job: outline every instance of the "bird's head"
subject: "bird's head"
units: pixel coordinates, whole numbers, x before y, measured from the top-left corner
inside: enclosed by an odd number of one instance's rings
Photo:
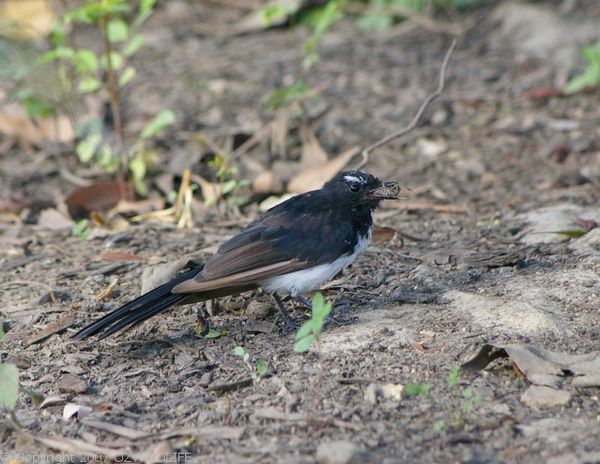
[[[381,200],[390,199],[398,199],[401,189],[397,183],[393,182],[384,182],[372,175],[361,171],[351,170],[353,171],[344,171],[338,174],[324,185],[323,190],[332,192],[339,198],[349,202],[354,206],[367,206],[371,208],[375,208]]]

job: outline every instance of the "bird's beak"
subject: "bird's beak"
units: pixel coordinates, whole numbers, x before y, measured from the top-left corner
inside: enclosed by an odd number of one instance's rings
[[[374,200],[395,199],[399,199],[399,195],[401,191],[401,187],[397,183],[393,182],[386,182],[382,185],[372,190],[367,193],[367,197]]]

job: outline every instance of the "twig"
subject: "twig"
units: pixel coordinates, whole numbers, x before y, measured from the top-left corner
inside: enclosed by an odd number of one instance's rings
[[[355,169],[360,169],[366,165],[369,161],[369,157],[372,151],[407,133],[415,128],[419,122],[424,112],[431,103],[443,92],[445,85],[445,81],[446,71],[451,54],[452,54],[458,41],[454,38],[443,60],[440,72],[440,76],[438,86],[434,92],[432,93],[424,100],[419,109],[409,124],[396,132],[385,137],[374,143],[362,151],[362,159]]]
[[[131,458],[136,458],[130,451],[124,448],[110,448],[99,446],[79,440],[59,436],[54,438],[35,435],[26,430],[18,421],[13,411],[11,411],[6,419],[5,423],[12,429],[23,435],[33,441],[43,445],[52,450],[59,450],[66,453],[89,456],[102,456],[122,462],[127,458],[131,463]]]
[[[127,191],[125,183],[125,174],[128,164],[128,157],[126,152],[123,148],[123,133],[121,117],[119,105],[119,89],[112,61],[112,51],[110,41],[108,37],[108,22],[106,17],[102,17],[100,25],[102,34],[104,53],[107,67],[108,83],[108,87],[110,98],[111,110],[113,118],[117,147],[121,161],[117,174],[120,193],[120,198],[127,199]]]

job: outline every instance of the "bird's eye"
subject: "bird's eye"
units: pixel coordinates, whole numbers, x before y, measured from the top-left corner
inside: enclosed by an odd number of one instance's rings
[[[350,190],[355,193],[359,191],[360,190],[360,186],[357,184],[351,184],[350,186]]]

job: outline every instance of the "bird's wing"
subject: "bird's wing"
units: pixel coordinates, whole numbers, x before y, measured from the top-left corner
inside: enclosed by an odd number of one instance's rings
[[[320,264],[332,262],[343,254],[352,252],[356,239],[353,235],[351,226],[344,221],[336,220],[334,210],[329,208],[318,208],[314,210],[303,208],[293,208],[289,207],[271,211],[242,231],[220,247],[216,254],[207,261],[202,272],[195,277],[179,284],[173,289],[173,293],[191,293],[221,288],[252,284],[268,278],[308,268]]]

